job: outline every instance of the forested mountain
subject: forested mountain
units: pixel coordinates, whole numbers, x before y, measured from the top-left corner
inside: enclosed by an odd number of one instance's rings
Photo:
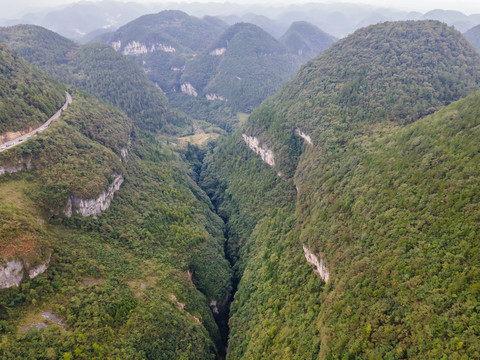
[[[0,29],[0,38],[26,59],[35,65],[40,67],[56,79],[87,91],[96,96],[120,108],[143,128],[158,129],[168,125],[183,126],[184,117],[178,115],[168,108],[166,97],[146,76],[143,70],[132,61],[117,53],[109,46],[97,43],[80,46],[65,38],[44,28],[28,25],[18,25]]]
[[[224,31],[227,26],[220,21],[204,20],[189,15],[180,11],[163,11],[157,14],[145,15],[121,27],[111,36],[108,42],[116,50],[131,58],[146,70],[150,79],[156,83],[165,91],[170,91],[176,89],[181,74],[187,60],[203,50]]]
[[[0,42],[0,82],[0,143],[4,143],[3,138],[7,132],[24,132],[39,126],[55,113],[65,102],[65,92],[66,88],[62,85],[54,81],[45,74],[32,66],[24,60],[17,54],[13,52],[2,42]]]
[[[478,25],[474,27],[465,32],[464,35],[475,48],[480,51],[480,25]]]
[[[286,48],[263,30],[255,25],[246,23],[239,23],[231,27],[205,50],[191,61],[187,63],[180,81],[185,91],[191,95],[205,97],[210,100],[224,101],[236,111],[249,112],[264,99],[279,89],[282,83],[292,77],[299,64],[299,60],[289,54]]]
[[[480,236],[478,228],[480,217],[480,54],[457,30],[437,21],[386,22],[365,27],[338,42],[309,23],[295,22],[279,41],[254,24],[240,23],[228,27],[216,17],[195,18],[176,10],[141,17],[107,36],[107,44],[93,43],[81,46],[44,28],[23,25],[0,29],[0,38],[19,55],[0,43],[2,126],[7,132],[36,125],[64,104],[67,89],[74,100],[46,130],[0,153],[0,359],[331,359],[480,359]],[[294,19],[310,8],[314,17],[319,4],[293,6],[283,19]],[[167,92],[171,104],[186,111],[197,121],[173,110],[159,86]],[[336,16],[346,18],[346,12],[329,12],[331,26]],[[19,56],[44,69],[56,82]],[[296,73],[298,66],[320,52]],[[327,9],[352,9],[347,4]]]
[[[329,47],[336,41],[336,38],[324,32],[314,25],[304,21],[293,22],[286,32],[279,40],[279,41],[286,46],[291,53],[297,55],[301,58],[303,63],[310,60]]]
[[[224,225],[212,210],[211,202],[190,177],[191,171],[182,160],[174,138],[162,133],[162,141],[157,140],[148,123],[134,122],[119,110],[83,92],[72,90],[73,101],[45,131],[0,154],[0,335],[0,358],[11,359],[43,358],[161,358],[215,359],[225,352],[212,309],[222,314],[230,288],[230,267],[223,253]],[[23,68],[34,69],[18,56],[2,48],[1,69]],[[26,109],[31,98],[26,96],[15,101]],[[31,91],[40,91],[43,82],[31,82]],[[4,85],[14,89],[16,78],[7,78]],[[49,79],[39,69],[34,75],[41,80]],[[52,97],[47,105],[54,108],[56,99]],[[106,48],[117,56],[113,50],[103,45],[96,52]],[[34,76],[24,73],[27,80]]]
[[[201,182],[228,225],[229,255],[236,260],[235,269],[239,282],[230,317],[229,359],[264,358],[286,359],[397,358],[476,358],[480,356],[480,345],[475,330],[478,326],[479,240],[477,225],[479,213],[478,202],[480,193],[477,143],[479,138],[480,92],[454,103],[480,87],[480,56],[458,32],[437,21],[383,23],[362,29],[335,44],[301,69],[295,78],[253,112],[244,128],[222,144],[206,159]]]

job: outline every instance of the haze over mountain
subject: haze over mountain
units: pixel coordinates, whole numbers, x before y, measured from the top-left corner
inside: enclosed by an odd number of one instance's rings
[[[4,20],[2,25],[12,25],[22,23],[41,25],[73,39],[80,40],[84,36],[96,29],[109,28],[113,30],[141,15],[155,13],[165,10],[180,10],[197,17],[208,15],[220,17],[232,25],[236,22],[251,22],[261,27],[275,37],[279,38],[294,21],[307,21],[317,26],[322,30],[338,38],[344,37],[361,27],[381,21],[430,19],[444,21],[463,32],[476,25],[480,24],[480,10],[470,16],[457,11],[434,9],[440,5],[435,4],[425,13],[418,11],[407,11],[390,8],[385,4],[378,6],[342,3],[311,3],[277,4],[273,5],[262,3],[255,4],[215,3],[155,3],[151,4],[130,2],[101,1],[90,3],[81,3],[65,6],[59,9],[47,9],[29,14],[18,20]],[[462,4],[453,4],[454,9]]]
[[[235,111],[249,112],[264,99],[279,89],[282,83],[292,77],[300,62],[280,43],[260,28],[254,25],[246,23],[238,23],[227,30],[200,54],[186,64],[185,69],[181,77],[180,82],[190,95],[206,97],[210,100],[226,101]]]
[[[310,60],[332,45],[337,39],[321,30],[317,27],[307,22],[300,21],[293,23],[286,32],[279,40],[282,43],[288,48],[291,53],[296,54],[301,58],[303,63]]]
[[[188,15],[180,11],[163,11],[157,14],[145,15],[125,25],[116,31],[107,41],[114,49],[130,57],[145,69],[151,79],[167,92],[175,89],[186,62],[196,54],[206,48],[227,26],[220,23],[202,20]]]
[[[478,25],[474,27],[468,30],[468,31],[464,33],[465,38],[478,50],[480,50],[480,25]]]

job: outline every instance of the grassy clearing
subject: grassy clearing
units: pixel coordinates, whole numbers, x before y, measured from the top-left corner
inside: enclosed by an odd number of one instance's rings
[[[210,140],[217,139],[220,135],[221,134],[213,133],[200,133],[202,134],[197,134],[189,136],[178,138],[179,142],[179,147],[182,148],[186,147],[189,142],[192,145],[198,146],[200,147],[206,144]]]

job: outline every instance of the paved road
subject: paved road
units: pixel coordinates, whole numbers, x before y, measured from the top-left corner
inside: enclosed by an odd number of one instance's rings
[[[3,150],[9,149],[23,142],[27,139],[36,134],[44,131],[50,124],[54,120],[58,118],[61,114],[63,110],[67,109],[68,105],[72,103],[72,98],[70,94],[66,91],[66,101],[64,105],[50,118],[46,122],[36,129],[20,137],[6,143],[0,145],[0,152],[5,151]]]

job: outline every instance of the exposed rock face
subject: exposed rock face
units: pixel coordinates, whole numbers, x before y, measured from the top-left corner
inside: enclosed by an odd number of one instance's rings
[[[315,266],[316,268],[317,269],[313,271],[316,273],[320,276],[325,283],[328,282],[330,276],[329,271],[324,261],[321,257],[320,260],[304,245],[303,244],[303,248],[305,256],[307,262]]]
[[[8,167],[1,167],[0,165],[0,176],[6,174],[4,173],[8,173],[12,174],[18,172],[19,172],[25,169],[31,169],[32,167],[31,160],[28,160],[26,163],[23,158],[18,161],[18,165],[16,165]]]
[[[211,300],[210,304],[209,305],[211,308],[213,313],[215,314],[219,314],[219,311],[217,305],[217,301],[215,300]]]
[[[29,274],[30,279],[32,279],[39,275],[43,273],[47,270],[49,263],[50,263],[51,255],[50,255],[48,259],[43,263],[33,268],[28,271],[28,276]]]
[[[4,265],[0,265],[0,289],[4,289],[9,288],[13,286],[19,286],[23,278],[24,273],[23,269],[25,268],[28,269],[28,274],[30,279],[32,279],[46,271],[50,262],[51,254],[43,263],[33,268],[29,268],[29,264],[25,263],[21,260],[17,260],[3,261]]]
[[[49,324],[53,323],[56,324],[62,328],[63,329],[65,329],[65,324],[61,318],[55,314],[54,314],[50,312],[43,312],[42,311],[41,316],[44,320],[47,320]],[[47,328],[49,325],[43,322],[33,322],[28,326],[21,329],[21,332],[25,332],[34,327],[39,330]]]
[[[208,100],[212,101],[217,100],[222,101],[226,101],[228,100],[224,97],[220,95],[216,94],[207,94],[205,95],[207,99]]]
[[[108,187],[107,191],[103,191],[98,198],[94,199],[88,199],[84,200],[75,196],[71,196],[68,201],[65,210],[65,214],[67,217],[71,217],[74,211],[80,213],[83,217],[91,216],[95,216],[108,209],[114,196],[114,194],[120,187],[124,180],[123,176],[119,174],[114,174],[114,180]]]
[[[129,136],[126,146],[122,147],[121,150],[121,156],[120,161],[127,163],[128,161],[128,156],[129,154],[128,149],[131,145],[131,137]]]
[[[225,53],[226,52],[226,48],[224,46],[223,48],[219,48],[215,49],[209,53],[209,55],[218,56],[219,56]]]
[[[273,152],[265,145],[263,143],[260,147],[260,144],[258,138],[254,137],[248,136],[246,134],[242,134],[243,138],[248,147],[256,153],[260,155],[263,161],[273,167],[275,165],[274,156]]]
[[[297,127],[294,132],[295,134],[303,138],[308,144],[313,145],[312,141],[310,136],[304,133]]]
[[[161,51],[169,53],[173,53],[177,50],[171,46],[160,43],[155,43],[149,46],[145,44],[136,41],[132,41],[125,46],[123,50],[123,55],[138,55],[145,54],[151,52]],[[121,46],[121,42],[119,41],[117,42],[113,42],[112,45],[113,48],[118,51]]]
[[[196,90],[191,84],[187,82],[181,85],[181,91],[186,94],[192,96],[198,96],[198,94]]]
[[[174,294],[171,294],[170,299],[176,303],[181,311],[184,311],[185,305],[187,304],[179,302]],[[193,319],[197,324],[202,324],[201,320],[198,317],[194,316],[188,312],[187,311],[187,315]]]
[[[23,277],[23,265],[22,261],[14,260],[9,261],[5,261],[3,266],[0,264],[0,289],[9,288],[13,286],[19,286]]]
[[[0,137],[0,144],[3,144],[9,142],[18,138],[34,130],[33,126],[28,128],[22,131],[10,132],[6,132],[5,134],[1,134]]]
[[[121,41],[119,40],[120,41],[112,42],[111,45],[115,51],[119,51],[121,48]]]

